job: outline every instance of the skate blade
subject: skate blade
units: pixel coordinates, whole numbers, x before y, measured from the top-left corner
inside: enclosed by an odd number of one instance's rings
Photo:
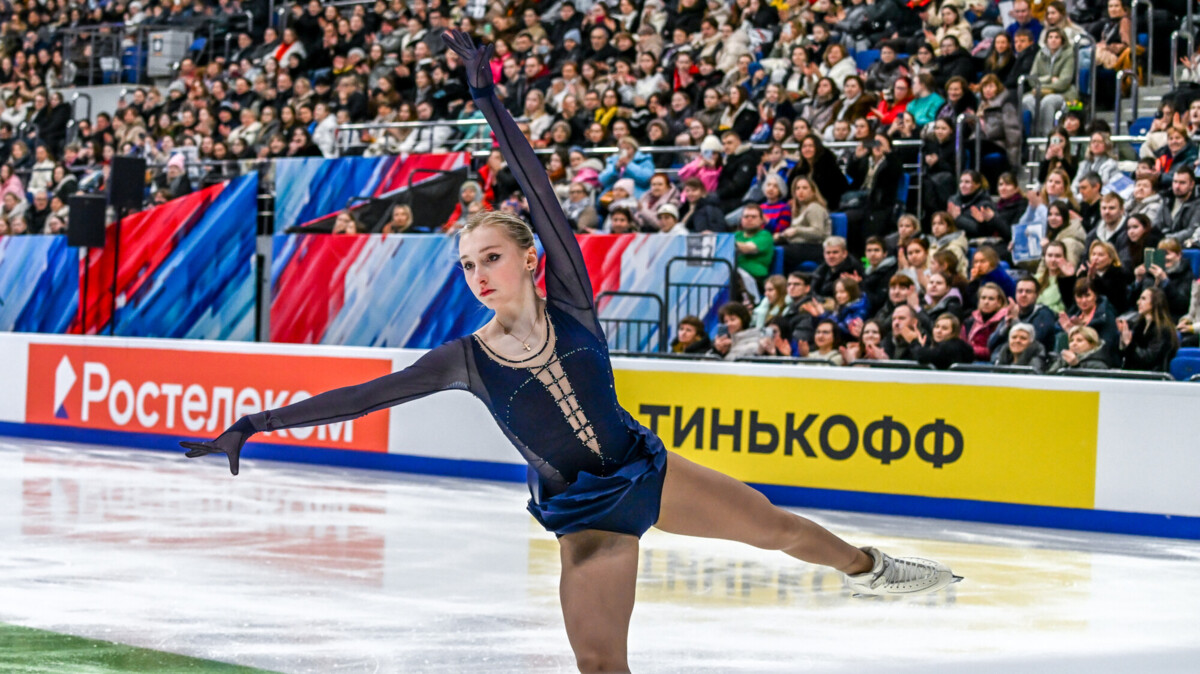
[[[855,593],[850,596],[857,599],[864,599],[877,598],[884,595],[874,595],[858,593]],[[953,584],[961,582],[964,580],[964,576],[953,575],[949,584]],[[904,595],[895,595],[899,597]]]

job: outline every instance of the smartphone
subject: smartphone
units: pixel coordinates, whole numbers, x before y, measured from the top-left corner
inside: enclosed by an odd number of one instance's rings
[[[1144,251],[1144,266],[1148,271],[1153,265],[1157,265],[1165,270],[1166,262],[1165,250],[1159,249],[1148,249]]]
[[[1066,332],[1061,332],[1056,335],[1055,340],[1054,349],[1056,353],[1066,350],[1069,346],[1069,338]]]
[[[718,325],[716,333],[717,337],[729,337],[728,327],[723,324]]]

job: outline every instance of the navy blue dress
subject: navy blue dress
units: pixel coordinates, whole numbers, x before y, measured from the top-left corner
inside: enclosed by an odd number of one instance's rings
[[[460,337],[429,352],[407,369],[362,384],[329,391],[296,404],[247,416],[218,439],[217,445],[243,440],[254,432],[318,425],[358,418],[366,414],[445,390],[468,390],[479,398],[529,465],[531,498],[528,511],[548,530],[561,535],[590,528],[639,536],[657,521],[668,453],[660,440],[628,414],[617,402],[607,344],[595,313],[592,290],[580,249],[543,167],[509,113],[490,89],[471,91],[495,133],[502,152],[529,203],[531,223],[545,250],[547,340],[541,351],[520,363],[503,360],[475,336]]]

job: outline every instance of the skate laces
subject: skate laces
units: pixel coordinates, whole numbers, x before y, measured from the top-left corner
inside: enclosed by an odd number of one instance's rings
[[[907,558],[896,559],[884,554],[883,567],[880,573],[871,583],[871,588],[877,588],[884,583],[907,583],[927,578],[932,569],[932,565],[922,560]]]

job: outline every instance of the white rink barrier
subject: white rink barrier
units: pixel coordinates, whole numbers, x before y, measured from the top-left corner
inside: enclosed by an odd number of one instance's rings
[[[1195,414],[1200,408],[1200,384],[916,371],[617,358],[615,377],[622,406],[661,437],[669,449],[753,484],[779,504],[1200,539],[1200,492],[1192,485],[1200,470]],[[1,333],[0,432],[9,435],[176,451],[179,439],[213,438],[239,416],[301,400],[323,391],[381,376],[411,364],[422,351],[345,347]],[[463,391],[450,391],[340,424],[255,435],[244,456],[514,481],[524,479],[524,464],[477,399]]]

